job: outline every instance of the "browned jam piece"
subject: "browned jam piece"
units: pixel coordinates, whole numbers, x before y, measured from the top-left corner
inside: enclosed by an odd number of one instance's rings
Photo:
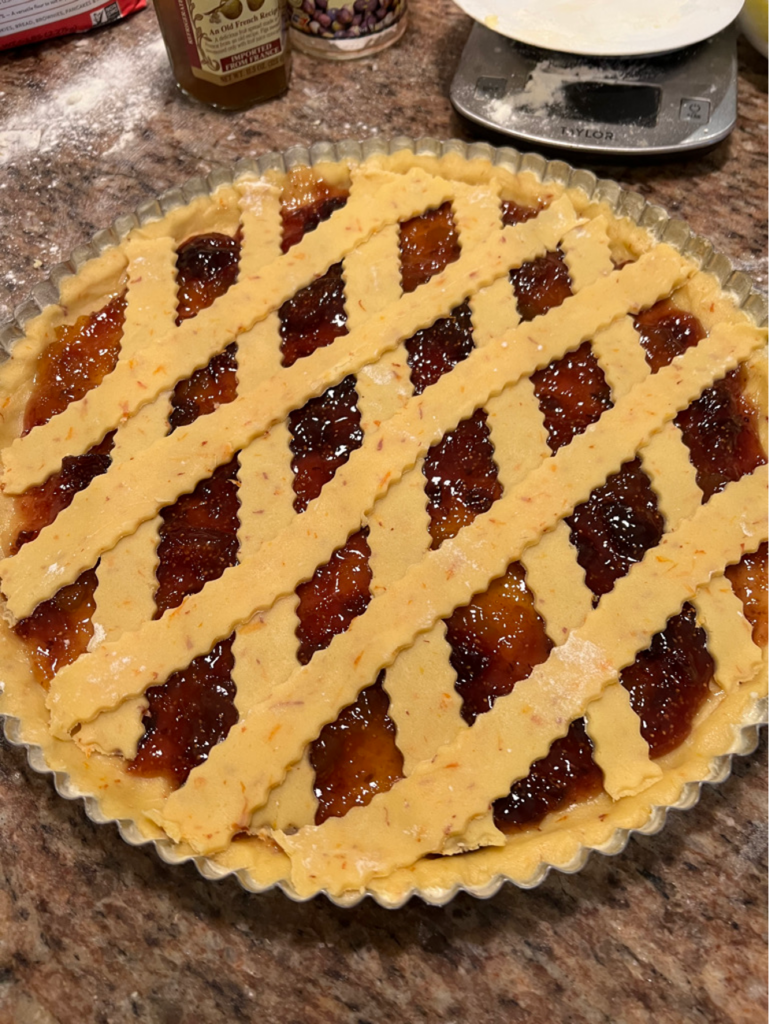
[[[451,203],[447,202],[437,209],[429,211],[400,225],[400,242],[402,289],[408,294],[459,258],[461,250],[452,215]]]
[[[367,540],[368,530],[363,530],[351,536],[343,547],[337,550],[326,564],[318,567],[311,579],[297,587],[299,602],[297,608],[299,646],[297,656],[301,664],[307,664],[315,652],[327,648],[334,636],[345,631],[354,618],[363,613],[371,599],[370,588],[372,576],[369,564],[370,550]]]
[[[284,253],[301,240],[305,234],[313,230],[323,221],[329,218],[334,211],[345,205],[348,195],[347,191],[328,183],[319,181],[314,185],[314,196],[311,202],[306,201],[308,197],[303,196],[299,205],[292,201],[282,203],[281,212],[283,230],[282,249]]]
[[[696,625],[695,609],[686,604],[681,613],[669,621],[665,630],[654,637],[649,648],[638,654],[634,663],[622,671],[620,681],[630,694],[631,705],[640,718],[642,735],[649,745],[651,757],[659,757],[676,748],[689,734],[694,718],[708,693],[714,669],[714,663],[708,651],[706,633]]]
[[[602,791],[603,777],[600,768],[593,762],[593,749],[582,720],[573,721],[566,736],[553,743],[547,756],[533,764],[528,775],[514,784],[509,795],[493,802],[494,823],[504,833],[511,833],[523,827],[537,825],[547,814],[564,809],[577,802],[589,799]]]
[[[501,204],[501,208],[503,224],[507,226],[519,224],[536,217],[545,204],[543,204],[538,207],[531,207],[519,204],[512,200],[503,200]]]
[[[471,725],[477,716],[491,709],[496,699],[511,692],[515,684],[529,675],[533,667],[546,659],[552,644],[534,607],[532,595],[527,586],[523,567],[518,563],[512,563],[504,576],[494,581],[485,593],[477,596],[466,606],[455,610],[446,621],[448,641],[452,647],[451,662],[457,674],[456,687],[463,700],[462,716]]]
[[[341,262],[331,267],[327,273],[310,284],[284,303],[279,311],[281,339],[282,363],[287,367],[293,365],[296,360],[312,354],[317,348],[326,347],[339,337],[347,333],[344,288]]]
[[[638,459],[623,465],[620,471],[592,492],[588,500],[576,508],[573,514],[567,521],[570,525],[572,542],[576,545],[578,561],[586,573],[586,583],[595,595],[600,596],[611,590],[616,580],[627,573],[632,564],[641,560],[646,551],[658,544],[663,534],[664,522],[657,508],[656,497]]]
[[[759,646],[766,646],[768,638],[768,592],[767,565],[768,545],[766,541],[754,553],[745,553],[739,563],[727,568],[725,574],[730,581],[734,591],[743,603],[745,615],[752,627],[753,640]]]
[[[203,309],[211,305],[215,299],[224,294],[235,281],[238,275],[240,252],[240,238],[217,233],[192,237],[182,244],[177,252],[177,324],[196,315]]]
[[[382,686],[383,672],[377,683],[363,691],[356,702],[343,710],[334,723],[326,725],[311,748],[310,760],[316,774],[315,791],[318,801],[315,822],[318,826],[331,816],[343,816],[352,806],[366,806],[377,793],[386,791],[403,776],[403,757],[395,743],[395,727],[388,715],[389,702]]]
[[[185,669],[170,676],[164,684],[145,691],[150,705],[144,717],[145,731],[135,759],[127,765],[130,772],[147,776],[165,775],[177,785],[183,783],[192,769],[206,759],[212,747],[224,739],[239,717],[234,705],[235,687],[231,677],[234,662],[232,651],[233,636],[217,644],[208,654],[194,659]]]
[[[572,294],[570,277],[561,252],[550,252],[543,256],[524,264],[520,267],[511,271],[510,275],[517,301],[518,312],[523,321],[529,321],[560,305]]]
[[[690,451],[691,460],[696,470],[696,480],[704,495],[704,501],[723,488],[728,482],[736,481],[767,461],[760,442],[756,424],[757,412],[744,396],[745,370],[738,368],[706,390],[697,400],[679,414],[675,420]]]
[[[478,410],[471,418],[462,422],[429,451],[424,461],[423,472],[426,478],[426,491],[430,521],[429,529],[433,548],[438,548],[444,540],[457,534],[462,527],[468,524],[479,514],[487,511],[502,494],[502,487],[497,478],[497,468],[493,460],[493,448],[490,442],[486,411]]]
[[[172,410],[169,419],[169,432],[191,423],[200,416],[212,413],[221,405],[233,401],[237,394],[237,344],[233,343],[222,352],[212,358],[207,366],[195,371],[191,377],[178,383],[175,387],[171,402]]]
[[[292,436],[291,447],[293,454],[292,467],[295,474],[293,484],[296,496],[293,506],[298,513],[304,511],[310,501],[319,495],[323,486],[333,477],[337,469],[349,459],[351,453],[363,443],[354,377],[349,375],[338,385],[329,389],[318,398],[310,400],[301,409],[290,413],[289,425]]]
[[[16,505],[21,526],[10,551],[15,554],[24,544],[34,540],[43,528],[53,522],[57,515],[70,504],[76,493],[88,486],[95,477],[107,471],[111,462],[111,453],[115,432],[111,432],[97,445],[81,456],[64,457],[60,471],[47,479],[44,484],[30,488],[19,497]]]
[[[86,649],[93,634],[92,617],[95,608],[96,574],[95,570],[88,570],[81,575],[76,582],[60,589],[53,598],[39,605],[29,617],[20,621],[14,628],[16,633],[26,644],[36,679],[47,688],[50,680],[60,669],[76,660]]]
[[[548,435],[548,445],[554,452],[599,419],[603,412],[612,407],[611,392],[600,367],[592,352],[590,342],[585,342],[576,352],[570,353],[534,374],[531,379],[543,416]]]
[[[675,358],[704,338],[706,333],[701,323],[695,316],[680,309],[669,299],[663,299],[634,318],[634,326],[639,334],[648,364],[654,372],[667,365]]]
[[[25,409],[23,434],[27,433],[35,426],[43,424],[62,411],[72,402],[80,399],[114,369],[120,352],[125,313],[125,299],[121,296],[114,299],[99,311],[79,318],[73,325],[57,327],[54,339],[39,357],[32,392]]]
[[[474,347],[470,307],[465,303],[454,309],[449,317],[437,320],[428,328],[418,331],[406,344],[410,369],[410,377],[415,394],[419,394],[468,356]]]

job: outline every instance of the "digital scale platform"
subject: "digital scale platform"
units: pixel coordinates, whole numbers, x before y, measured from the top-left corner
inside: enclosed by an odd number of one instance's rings
[[[539,46],[500,33],[500,25],[490,15],[473,27],[451,87],[451,101],[461,114],[486,128],[513,136],[527,143],[608,155],[652,155],[697,149],[714,144],[730,134],[737,117],[737,61],[733,3],[722,3],[715,33],[694,43],[650,54],[633,52],[635,48],[652,46],[649,38],[602,39],[622,56],[584,52],[590,48],[580,30],[569,36],[570,26],[562,19],[561,32],[538,30],[528,36],[565,44],[568,37],[575,43],[570,52]],[[674,31],[670,24],[668,33],[659,33],[660,45],[692,39],[692,32]],[[526,22],[510,17],[504,30],[526,36]],[[461,6],[476,17],[481,0],[461,0]],[[506,15],[515,15],[516,1],[507,0]],[[583,15],[591,9],[591,0],[582,0]],[[540,11],[548,6],[547,0],[540,0]],[[530,0],[518,0],[525,7]]]

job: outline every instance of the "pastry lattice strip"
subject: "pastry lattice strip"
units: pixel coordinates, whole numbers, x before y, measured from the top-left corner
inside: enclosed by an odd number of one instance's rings
[[[555,247],[577,218],[567,199],[557,200],[535,220],[503,231],[479,247],[467,252],[415,292],[404,296],[359,328],[296,363],[247,394],[149,446],[142,461],[117,464],[76,495],[69,507],[12,558],[3,560],[0,567],[9,613],[21,618],[75,577],[127,533],[193,487],[255,438],[310,399],[381,356],[478,290],[522,263]],[[492,377],[502,387],[507,376],[530,370],[527,349],[514,357],[514,347],[502,338],[498,370]],[[670,288],[692,271],[682,258],[667,249],[670,260],[663,259],[661,272]],[[630,300],[621,286],[606,297],[603,315],[610,319],[624,314]],[[495,387],[478,383],[466,390],[459,406],[473,412],[468,396],[481,406]],[[597,310],[587,303],[583,328],[589,334],[596,330]],[[641,274],[628,267],[623,281],[629,285]],[[481,377],[475,360],[461,373],[458,387],[471,368]],[[496,354],[493,345],[485,361],[488,365]],[[655,257],[648,257],[647,271],[655,267]],[[490,271],[479,271],[488,256]],[[654,290],[661,287],[653,271]],[[547,333],[543,341],[558,342]],[[91,394],[100,395],[103,384]],[[388,422],[398,426],[398,416]],[[405,439],[392,441],[401,446]]]
[[[505,373],[505,361],[532,369],[528,348],[534,348],[538,362],[546,362],[594,333],[611,316],[595,306],[596,293],[591,286],[548,314],[471,353],[468,358],[370,434],[300,519],[260,549],[259,558],[247,558],[157,622],[145,624],[134,639],[105,644],[58,674],[48,694],[55,730],[66,729],[123,699],[138,685],[140,689],[180,668],[261,608],[269,607],[279,594],[293,592],[298,579],[306,578],[360,525],[362,513],[371,509],[376,499],[423,452],[460,418],[470,415],[496,388],[483,387],[481,399],[467,387],[467,369],[476,361],[501,366],[499,390],[507,379],[518,379],[520,372]],[[697,351],[713,359],[711,365],[703,365],[700,355],[685,355],[681,366],[697,366],[695,390],[677,389],[675,398],[686,404],[690,395],[695,398],[722,364],[732,366],[762,342],[760,333],[748,328],[714,333]],[[680,263],[677,257],[663,280],[650,281],[649,265],[642,261],[597,282],[600,287],[608,285],[615,305],[619,292],[624,301],[629,272],[637,270],[633,284],[649,294],[649,304],[668,292],[678,278]],[[596,458],[596,476],[580,483],[593,486],[616,468],[625,453],[617,454],[611,447],[608,467]],[[671,415],[666,401],[642,426],[650,433]],[[569,330],[568,304],[581,304],[578,325]],[[603,416],[621,424],[627,410],[616,408]],[[236,573],[244,583],[237,594],[230,584]],[[628,419],[638,418],[638,408],[627,409]],[[95,689],[86,680],[97,677],[101,680]],[[137,659],[134,641],[146,657]],[[679,364],[663,379],[667,381],[677,372]],[[557,456],[549,465],[560,464]],[[652,391],[662,386],[658,379]]]
[[[124,538],[102,558],[97,570],[96,606],[92,620],[95,640],[113,639],[126,630],[136,629],[155,612],[154,595],[156,588],[157,545],[161,519],[158,515],[142,524],[136,532]],[[120,358],[131,359],[146,341],[147,337],[160,321],[161,330],[174,328],[176,288],[176,256],[172,239],[163,237],[155,240],[132,240],[127,244],[128,276],[126,311]],[[126,702],[92,722],[83,725],[75,740],[86,749],[93,748],[108,753],[118,752],[128,759],[134,758],[144,730],[142,719],[148,701],[142,697]],[[114,464],[131,458],[145,447],[147,440],[165,436],[170,408],[170,394],[162,394],[117,430],[111,455]]]
[[[508,564],[574,508],[599,481],[618,469],[630,447],[638,448],[648,435],[670,419],[678,402],[688,404],[713,372],[717,359],[713,337],[631,391],[629,401],[608,411],[599,421],[540,467],[455,537],[429,553],[386,592],[375,597],[365,612],[323,650],[243,720],[191,775],[194,780],[168,798],[162,824],[176,838],[183,836],[207,852],[224,847],[247,792],[251,806],[258,806],[325,722],[331,720],[404,647],[503,572]],[[190,801],[206,800],[205,833],[200,828]],[[226,789],[228,779],[241,772],[235,808]],[[255,750],[265,750],[265,762],[256,767],[248,764]],[[75,703],[82,708],[92,686],[80,686]],[[58,676],[59,685],[65,673],[71,677],[87,663],[82,659]],[[757,487],[764,486],[764,471],[757,470]],[[694,384],[684,389],[683,370]],[[301,693],[301,716],[296,702]],[[124,684],[135,684],[125,675]],[[80,681],[87,684],[90,672]]]
[[[290,436],[287,424],[281,422],[241,451],[239,458],[239,559],[254,556],[265,539],[294,520]],[[236,688],[234,701],[239,716],[268,695],[272,685],[288,677],[296,664],[297,638],[296,594],[290,594],[277,601],[255,621],[237,629],[232,651],[234,660],[232,678]],[[272,185],[247,179],[239,182],[242,240],[239,275],[251,279],[280,254],[282,229],[279,189]],[[313,773],[306,754],[288,773],[282,784],[271,792],[267,805],[255,814],[252,827],[295,828],[313,821],[317,802],[313,789]],[[249,392],[281,370],[280,320],[277,313],[272,313],[239,338],[238,357],[238,392]]]

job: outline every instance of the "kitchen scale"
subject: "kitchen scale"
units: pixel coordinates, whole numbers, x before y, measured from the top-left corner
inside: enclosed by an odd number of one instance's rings
[[[740,0],[648,0],[644,5],[605,0],[458,0],[461,7],[481,22],[474,25],[451,87],[451,100],[460,113],[484,127],[532,144],[609,155],[645,155],[682,152],[711,145],[726,137],[735,125],[737,109],[736,17],[742,5]]]

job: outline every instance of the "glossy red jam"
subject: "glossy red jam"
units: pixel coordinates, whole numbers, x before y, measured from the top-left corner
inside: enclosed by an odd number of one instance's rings
[[[93,634],[92,616],[95,609],[96,573],[93,569],[82,573],[76,582],[59,590],[53,598],[39,605],[31,615],[16,625],[15,632],[26,644],[36,679],[47,689],[50,681],[59,669],[72,662],[86,650]]]
[[[695,612],[691,605],[685,605],[681,613],[669,621],[665,630],[654,637],[649,648],[636,656],[635,663],[622,671],[620,681],[630,694],[632,707],[640,717],[642,735],[649,745],[651,756],[658,757],[676,748],[689,734],[694,717],[708,693],[715,666],[707,648],[705,632],[697,626]]]
[[[508,795],[494,802],[493,807],[494,822],[502,832],[511,833],[525,827],[537,824],[548,814],[594,796],[601,791],[603,783],[602,771],[593,761],[593,747],[585,731],[583,720],[577,720],[572,723],[566,736],[553,743],[547,756],[533,764],[528,775],[514,784]]]
[[[745,554],[738,564],[726,568],[726,576],[730,581],[734,591],[743,603],[745,615],[752,626],[753,641],[759,646],[766,647],[768,639],[768,579],[767,568],[768,546],[766,541],[754,552]]]
[[[344,303],[344,286],[341,263],[336,263],[322,276],[300,291],[283,305],[280,310],[283,366],[291,366],[298,359],[308,356],[317,349],[329,345],[338,337],[347,333]]]
[[[649,365],[654,372],[667,365],[675,358],[700,341],[706,336],[706,332],[696,317],[680,309],[668,298],[660,301],[634,318],[634,325],[638,333]]]
[[[311,747],[310,760],[316,774],[315,793],[319,801],[315,820],[318,825],[331,816],[343,816],[352,806],[365,806],[377,793],[386,791],[403,776],[403,758],[396,744],[395,726],[388,716],[389,702],[380,678],[374,685],[362,691],[357,701],[343,710],[334,722],[326,726]]]
[[[348,460],[352,451],[360,447],[363,442],[354,376],[348,376],[340,384],[328,389],[323,395],[306,403],[302,408],[290,413],[289,426],[292,437],[290,446],[293,454],[292,467],[295,475],[293,484],[296,496],[293,506],[297,512],[304,511],[308,503],[320,494],[322,488],[334,475],[337,469]]]
[[[696,469],[696,479],[706,499],[723,488],[728,482],[736,481],[767,461],[760,443],[756,423],[756,413],[743,395],[744,370],[740,368],[733,371],[704,392],[698,400],[679,414],[675,420],[690,451],[690,457]]]
[[[610,391],[600,367],[591,350],[590,342],[585,342],[577,351],[570,353],[534,374],[531,378],[548,433],[548,443],[552,451],[556,451],[598,419],[612,404]]]
[[[441,207],[402,223],[400,230],[400,246],[402,289],[408,294],[441,271],[445,266],[459,259],[461,249],[452,214],[451,203],[445,203]]]
[[[551,252],[510,272],[510,276],[517,300],[518,313],[523,321],[530,321],[556,307],[572,294],[569,274],[560,252]]]
[[[312,198],[304,195],[288,197],[284,195],[281,206],[282,230],[282,249],[284,253],[300,241],[305,234],[315,229],[319,223],[328,219],[334,211],[344,206],[348,197],[347,190],[319,180],[314,185]]]
[[[611,590],[616,580],[625,574],[633,563],[640,561],[646,551],[657,545],[663,535],[664,521],[657,509],[657,500],[639,459],[625,464],[600,487],[595,489],[587,501],[576,508],[573,514],[568,520],[579,563],[585,571],[587,585],[597,597]]]

